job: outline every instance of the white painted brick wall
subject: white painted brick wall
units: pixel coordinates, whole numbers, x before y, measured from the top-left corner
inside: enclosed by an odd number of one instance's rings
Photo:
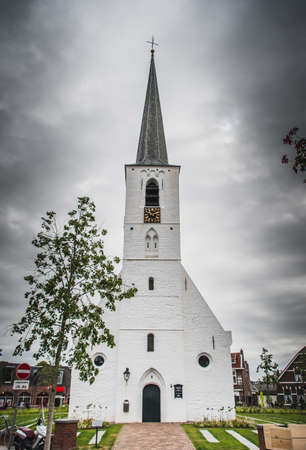
[[[153,178],[158,182],[160,195],[161,219],[162,223],[179,223],[179,176],[180,166],[154,167],[144,167],[136,165],[134,166],[125,166],[126,180],[126,199],[125,224],[143,224],[143,209],[145,205],[145,189],[147,181]]]

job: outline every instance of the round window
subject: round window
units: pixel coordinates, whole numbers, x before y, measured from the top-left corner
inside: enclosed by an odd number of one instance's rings
[[[94,359],[94,364],[99,367],[101,367],[104,363],[104,357],[101,355],[97,355]]]
[[[210,361],[208,357],[209,356],[203,355],[201,355],[198,360],[200,366],[204,368],[208,367],[210,363]]]

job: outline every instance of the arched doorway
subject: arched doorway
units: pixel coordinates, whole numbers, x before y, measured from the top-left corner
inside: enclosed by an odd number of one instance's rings
[[[160,422],[160,389],[157,385],[153,384],[147,384],[143,389],[142,415],[142,422]]]

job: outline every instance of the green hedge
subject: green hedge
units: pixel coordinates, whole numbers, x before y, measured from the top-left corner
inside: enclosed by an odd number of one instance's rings
[[[295,413],[302,414],[306,414],[306,410],[285,408],[264,408],[258,407],[252,406],[254,407],[236,407],[236,412],[239,413],[251,413],[262,414],[260,413],[267,414],[283,414],[281,413],[290,414],[297,414]]]

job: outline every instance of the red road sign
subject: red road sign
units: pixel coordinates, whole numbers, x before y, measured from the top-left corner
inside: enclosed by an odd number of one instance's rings
[[[16,368],[16,377],[20,380],[25,380],[29,378],[31,372],[31,368],[29,364],[25,363],[20,363]]]

